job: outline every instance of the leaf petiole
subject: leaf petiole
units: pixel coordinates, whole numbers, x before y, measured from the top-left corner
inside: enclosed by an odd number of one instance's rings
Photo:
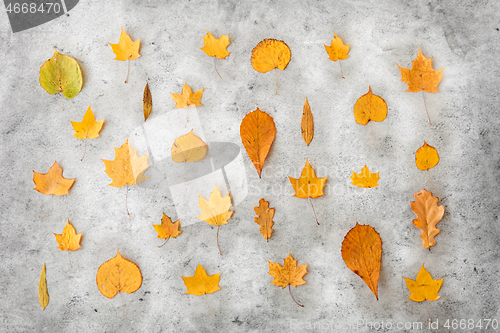
[[[299,304],[295,299],[292,294],[291,292],[291,288],[290,284],[288,285],[290,294],[294,302],[301,307],[304,307],[304,305]]]

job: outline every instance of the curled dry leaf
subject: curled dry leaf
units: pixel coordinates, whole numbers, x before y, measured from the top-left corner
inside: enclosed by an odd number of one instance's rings
[[[384,99],[379,96],[373,94],[369,86],[369,91],[358,99],[354,106],[354,116],[357,123],[362,125],[366,125],[370,120],[379,122],[384,120],[387,116],[387,105]]]
[[[58,53],[56,49],[55,50],[54,55],[40,67],[40,78],[39,76],[40,85],[50,94],[62,93],[68,99],[74,98],[82,90],[83,80],[81,70],[79,65],[74,58]]]
[[[147,120],[151,113],[152,109],[152,98],[148,83],[147,83],[144,90],[143,97],[143,110],[145,121]]]
[[[194,134],[192,129],[189,133],[179,137],[175,139],[171,149],[172,160],[177,163],[186,162],[194,162],[198,161],[202,159],[206,156],[207,150],[207,144],[199,137]]]
[[[44,264],[41,273],[39,283],[39,302],[42,309],[43,310],[46,308],[49,302],[49,296],[47,287],[46,274],[46,266],[44,262]]]
[[[375,173],[371,173],[368,168],[365,163],[365,165],[361,170],[359,174],[353,171],[352,170],[352,175],[350,176],[352,180],[352,185],[362,188],[372,188],[378,186],[378,180],[380,179],[379,172]]]
[[[67,223],[63,229],[63,234],[54,234],[57,242],[59,244],[58,248],[62,251],[75,251],[82,247],[81,246],[80,243],[82,235],[81,233],[77,234],[75,229],[68,218]]]
[[[120,148],[115,148],[115,160],[106,160],[102,159],[105,165],[105,171],[112,180],[109,186],[117,187],[119,188],[128,185],[136,185],[149,178],[143,174],[149,166],[148,164],[147,153],[140,157],[138,157],[135,149],[129,145],[128,139]]]
[[[134,263],[122,257],[118,250],[116,256],[102,264],[99,268],[96,275],[96,282],[100,292],[106,297],[111,299],[119,292],[133,293],[141,287],[142,283],[142,275],[138,266]]]
[[[180,94],[175,93],[171,93],[173,99],[176,103],[175,108],[184,108],[190,106],[202,106],[201,100],[204,89],[199,90],[193,93],[192,89],[185,83],[182,89],[182,93]]]
[[[276,134],[276,127],[273,118],[266,113],[258,109],[247,114],[242,121],[240,127],[240,134],[243,146],[244,146],[247,153],[258,173],[260,178],[264,163]]]
[[[434,301],[440,298],[438,294],[442,284],[443,278],[439,280],[434,280],[428,271],[424,268],[424,264],[423,264],[415,280],[412,280],[404,277],[407,286],[411,293],[411,294],[408,298],[412,300],[417,302],[421,302],[425,300]]]
[[[415,156],[415,162],[417,166],[420,170],[425,171],[430,169],[437,165],[439,161],[439,156],[437,151],[434,147],[429,145],[424,141],[424,145],[417,150]]]
[[[301,129],[302,137],[305,143],[306,143],[308,147],[313,138],[314,134],[314,125],[312,112],[308,102],[307,97],[306,98],[305,103],[303,108],[303,112],[301,120]]]
[[[415,60],[412,61],[412,68],[410,69],[404,68],[398,65],[402,77],[401,81],[407,83],[408,87],[407,92],[418,92],[423,90],[429,93],[438,92],[437,86],[441,80],[444,68],[440,70],[434,70],[432,67],[432,58],[429,59],[423,56],[419,47],[418,55]]]
[[[253,208],[258,217],[254,217],[254,222],[261,226],[259,229],[261,233],[267,241],[271,236],[273,231],[272,227],[274,224],[273,219],[275,211],[275,208],[269,208],[269,202],[261,198],[259,201],[259,206]]]
[[[444,214],[444,205],[438,206],[439,197],[433,197],[431,192],[423,189],[419,192],[414,194],[415,201],[410,203],[411,207],[417,218],[412,221],[413,225],[422,231],[421,236],[423,243],[423,247],[429,249],[436,244],[435,236],[441,231],[435,227],[439,221],[440,222]]]
[[[378,284],[382,255],[382,242],[380,236],[373,227],[366,225],[359,225],[356,221],[356,226],[349,231],[345,237],[341,248],[342,257],[348,268],[361,277],[371,290],[378,300]]]
[[[56,161],[54,163],[46,174],[36,173],[38,172],[33,171],[33,180],[36,186],[34,189],[35,190],[45,195],[55,195],[59,196],[68,194],[70,189],[74,183],[76,178],[72,179],[67,179],[62,176],[63,171]]]

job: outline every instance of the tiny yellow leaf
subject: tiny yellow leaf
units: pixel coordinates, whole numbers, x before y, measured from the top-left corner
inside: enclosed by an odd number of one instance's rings
[[[104,120],[96,121],[92,110],[90,104],[83,118],[82,122],[71,121],[74,131],[75,131],[74,136],[82,140],[87,138],[92,139],[99,137],[99,133],[102,128]]]

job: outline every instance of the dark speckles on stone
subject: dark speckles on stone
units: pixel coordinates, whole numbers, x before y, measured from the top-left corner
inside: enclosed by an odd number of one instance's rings
[[[93,310],[96,312],[98,312],[98,310],[96,309]]]
[[[239,326],[241,326],[243,323],[244,322],[240,321],[238,316],[233,320],[231,321]]]
[[[139,298],[139,301],[144,301],[144,299],[143,298]]]

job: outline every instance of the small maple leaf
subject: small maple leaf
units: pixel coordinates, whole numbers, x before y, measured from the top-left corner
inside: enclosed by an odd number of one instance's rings
[[[291,59],[291,53],[290,49],[286,43],[280,40],[272,39],[265,39],[258,43],[256,47],[252,50],[251,63],[253,68],[260,73],[265,73],[271,70],[275,69],[275,75],[276,95],[277,93],[277,89],[276,68],[283,70],[286,68]]]
[[[217,225],[217,243],[219,250],[221,256],[222,254],[219,245],[218,241],[218,237],[219,229],[221,225],[226,224],[231,217],[234,211],[228,211],[231,206],[231,198],[230,193],[224,197],[221,196],[221,193],[218,189],[216,184],[214,189],[211,193],[208,201],[199,194],[199,201],[198,205],[201,209],[202,213],[198,218],[206,222],[211,225]]]
[[[230,43],[228,35],[223,35],[217,39],[207,30],[207,35],[203,38],[204,42],[204,46],[199,49],[203,50],[209,57],[215,57],[219,59],[225,59],[231,52],[227,52],[227,48]],[[216,71],[218,75],[222,78],[218,71],[216,67],[215,58],[214,59],[214,66]]]
[[[66,98],[70,99],[75,97],[81,91],[83,83],[83,79],[80,67],[75,59],[66,55],[58,53],[56,49],[53,56],[40,67],[40,74],[39,81],[41,86],[50,94],[62,93]]]
[[[198,263],[194,276],[190,277],[182,277],[184,283],[187,288],[186,294],[192,294],[198,296],[209,294],[213,293],[221,289],[218,284],[220,280],[220,273],[212,275],[208,275],[203,267]],[[211,312],[210,307],[208,307],[210,311],[214,317],[216,315]],[[206,305],[208,306],[208,301]]]
[[[307,275],[307,264],[297,266],[297,261],[291,255],[291,253],[289,253],[288,257],[284,259],[284,265],[282,266],[278,263],[270,262],[268,259],[269,267],[269,274],[275,278],[271,282],[271,283],[283,289],[288,286],[289,288],[290,294],[295,303],[302,307],[304,306],[296,302],[291,293],[290,286],[296,287],[304,284],[307,282],[303,278],[306,273]]]
[[[120,36],[118,44],[109,43],[112,49],[116,56],[115,60],[123,61],[128,60],[128,65],[127,75],[124,83],[127,83],[130,66],[130,60],[134,60],[142,56],[139,54],[140,42],[140,38],[134,42],[132,40],[127,33],[126,34],[122,26]]]
[[[147,83],[144,90],[143,97],[143,110],[145,121],[148,119],[152,110],[152,98],[148,83]]]
[[[190,106],[202,106],[201,100],[204,89],[199,90],[193,93],[192,89],[185,83],[182,89],[182,94],[171,93],[173,99],[176,103],[175,108],[184,108]]]
[[[342,60],[344,60],[348,58],[349,46],[351,44],[344,45],[342,39],[335,34],[335,31],[334,33],[334,37],[331,41],[331,46],[326,46],[328,45],[324,44],[325,49],[329,56],[329,59],[333,61]],[[341,70],[342,78],[346,79],[343,75],[342,68],[340,61],[339,62]]]
[[[188,162],[194,162],[198,161],[202,159],[206,156],[207,150],[207,144],[199,137],[194,134],[192,129],[189,133],[181,136],[175,139],[171,149],[172,160],[177,163]]]
[[[352,175],[350,176],[352,180],[352,185],[362,188],[372,188],[378,186],[379,186],[378,181],[380,179],[379,172],[375,173],[371,173],[368,168],[365,163],[365,165],[361,170],[359,174],[353,171],[352,170]]]
[[[444,214],[444,205],[438,206],[439,197],[432,197],[432,192],[429,192],[423,189],[419,192],[414,194],[415,201],[410,203],[411,207],[417,218],[412,221],[415,227],[422,230],[421,236],[423,243],[423,247],[429,249],[436,244],[435,236],[441,231],[435,227],[439,221],[440,222]]]
[[[49,296],[47,287],[46,274],[46,266],[44,262],[44,264],[41,273],[39,283],[39,302],[42,309],[43,310],[46,308],[49,302]]]
[[[163,245],[157,247],[160,247],[166,244],[166,243],[170,237],[175,238],[183,232],[179,230],[180,226],[180,221],[178,220],[174,222],[172,222],[170,217],[168,217],[164,212],[161,221],[161,225],[153,225],[155,230],[158,234],[157,238],[163,239],[167,239]]]
[[[307,159],[304,167],[301,174],[300,178],[296,179],[288,176],[291,183],[295,192],[294,197],[305,198],[316,198],[324,195],[323,188],[328,177],[328,176],[320,178],[317,177],[314,170]]]
[[[405,82],[408,86],[407,92],[418,92],[423,90],[429,93],[438,92],[437,86],[441,80],[444,68],[440,70],[434,70],[432,67],[432,57],[429,59],[423,56],[419,47],[418,55],[415,60],[412,61],[412,68],[410,69],[404,68],[398,65],[402,76],[401,81]]]
[[[301,129],[302,137],[305,143],[306,143],[308,147],[313,138],[314,134],[314,125],[312,112],[308,102],[307,97],[306,98],[305,103],[303,108],[303,112],[301,120]]]
[[[82,122],[70,121],[72,123],[74,131],[75,131],[74,136],[79,139],[93,139],[99,137],[99,133],[102,128],[104,120],[96,121],[92,110],[90,104],[83,118]]]
[[[356,226],[347,233],[342,244],[342,250],[341,248],[342,257],[347,267],[363,279],[363,280],[371,290],[378,300],[378,282],[382,256],[382,242],[380,236],[373,227],[366,225],[359,225],[356,221]]]
[[[275,138],[276,132],[275,124],[273,118],[266,113],[258,109],[247,114],[242,121],[240,127],[240,136],[244,147],[249,157],[257,171],[260,179],[264,162],[269,152],[271,146]]]
[[[254,222],[261,226],[259,229],[261,233],[267,241],[271,236],[273,231],[272,227],[274,224],[273,219],[275,211],[275,208],[269,208],[269,202],[261,198],[259,201],[259,206],[253,208],[258,217],[254,217]]]
[[[442,284],[443,278],[439,280],[434,280],[428,271],[424,268],[424,264],[423,264],[415,280],[413,280],[403,277],[405,279],[407,287],[410,291],[411,295],[407,298],[417,302],[421,302],[425,300],[434,301],[440,298],[438,294]]]
[[[68,194],[70,189],[74,183],[76,178],[70,179],[64,178],[62,175],[63,171],[56,161],[54,163],[46,174],[37,173],[33,169],[33,180],[36,186],[34,189],[45,195],[54,195],[59,196]]]
[[[57,242],[59,244],[58,248],[62,251],[75,251],[82,247],[80,243],[82,235],[81,233],[77,234],[75,229],[68,218],[67,223],[63,229],[63,234],[54,234]]]

